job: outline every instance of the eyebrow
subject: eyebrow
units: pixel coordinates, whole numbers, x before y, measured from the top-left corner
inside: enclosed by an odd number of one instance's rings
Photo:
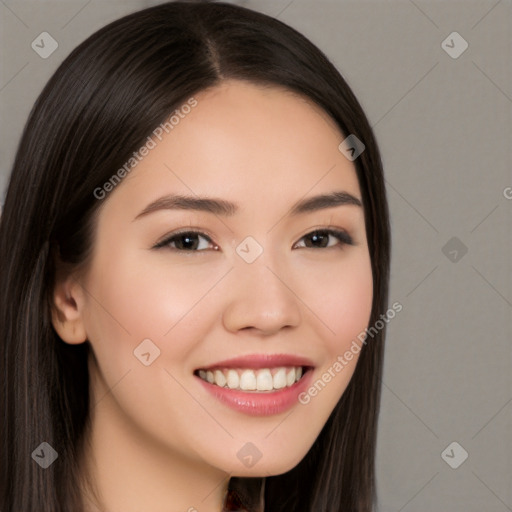
[[[133,220],[136,220],[153,212],[165,209],[177,209],[202,211],[217,215],[228,216],[232,216],[239,211],[239,205],[222,199],[203,197],[179,195],[167,195],[157,199],[144,208]],[[292,206],[289,215],[294,216],[301,214],[343,205],[353,205],[362,207],[362,203],[360,199],[349,193],[344,191],[337,191],[326,194],[318,195],[300,200]]]

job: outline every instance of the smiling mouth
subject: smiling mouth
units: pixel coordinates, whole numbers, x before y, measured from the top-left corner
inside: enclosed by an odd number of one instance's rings
[[[259,369],[239,368],[198,369],[193,373],[199,378],[213,385],[232,390],[252,392],[273,392],[292,387],[303,378],[306,373],[312,369],[312,367],[304,366],[280,366]]]

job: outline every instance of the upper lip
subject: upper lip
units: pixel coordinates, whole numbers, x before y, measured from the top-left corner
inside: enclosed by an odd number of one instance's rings
[[[220,361],[217,362],[208,366],[201,367],[200,369],[223,368],[250,368],[254,369],[289,366],[301,366],[312,367],[314,366],[312,361],[306,358],[300,356],[289,354],[250,354]]]

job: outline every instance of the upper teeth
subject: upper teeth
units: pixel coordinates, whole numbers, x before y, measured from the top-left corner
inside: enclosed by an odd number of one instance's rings
[[[199,370],[199,377],[212,384],[231,389],[235,389],[251,391],[270,391],[274,389],[280,389],[291,386],[302,377],[302,367],[279,367],[277,368],[263,368],[258,370],[246,369],[231,369]]]

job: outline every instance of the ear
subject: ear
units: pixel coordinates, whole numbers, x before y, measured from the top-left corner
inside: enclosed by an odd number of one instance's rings
[[[73,275],[69,274],[69,276],[57,278],[53,292],[52,311],[52,324],[57,333],[64,342],[71,344],[79,344],[87,341],[87,335],[82,317],[83,306],[85,305],[83,288]]]

